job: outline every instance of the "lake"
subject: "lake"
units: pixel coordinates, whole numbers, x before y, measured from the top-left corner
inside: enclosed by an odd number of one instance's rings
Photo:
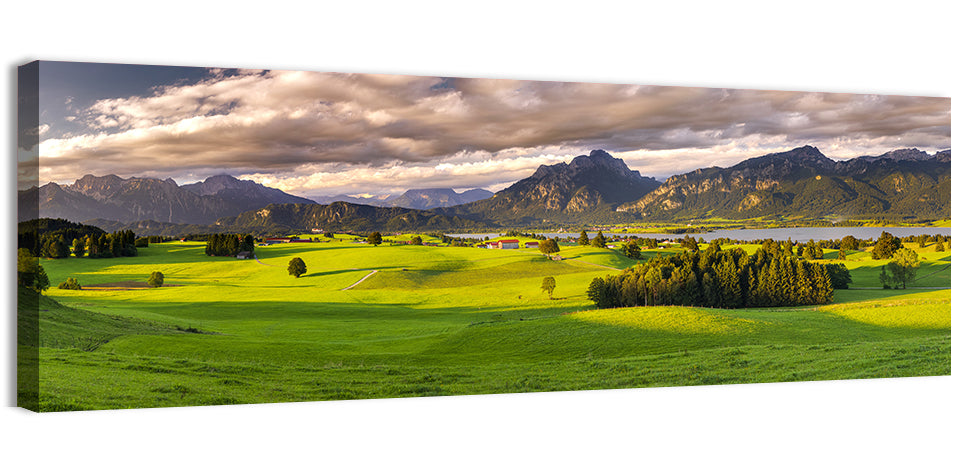
[[[794,242],[805,242],[812,240],[840,239],[850,234],[859,239],[877,239],[884,230],[897,237],[903,237],[913,235],[941,235],[950,236],[950,227],[796,227],[793,228],[715,230],[711,232],[695,233],[689,233],[688,235],[697,239],[701,237],[707,241],[722,238],[742,240],[753,240],[764,239],[785,240],[789,238]],[[681,239],[687,234],[641,233],[615,233],[613,234],[620,237],[633,235],[640,237],[662,239]],[[446,234],[452,237],[479,238],[477,239],[500,237],[500,233],[483,233],[481,234]],[[563,233],[539,233],[549,238],[558,237],[578,237],[578,233],[567,232]],[[587,232],[590,238],[594,237],[598,232]],[[614,235],[611,233],[603,233],[607,236]]]

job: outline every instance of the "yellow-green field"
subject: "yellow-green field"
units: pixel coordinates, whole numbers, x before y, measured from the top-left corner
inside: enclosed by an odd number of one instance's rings
[[[145,281],[152,271],[162,271],[166,285],[158,289],[69,291],[50,288],[40,303],[40,405],[43,410],[94,409],[611,388],[950,374],[950,253],[919,249],[923,262],[913,290],[857,289],[837,291],[834,305],[812,307],[727,310],[673,307],[595,310],[584,294],[590,280],[636,263],[613,250],[586,247],[562,247],[563,261],[549,260],[534,249],[507,250],[399,245],[373,246],[339,238],[322,243],[284,244],[256,248],[257,261],[204,256],[204,244],[174,242],[150,245],[133,258],[43,260],[52,287],[72,275],[84,285],[125,281]],[[848,255],[854,288],[876,288],[879,263],[861,251]],[[288,261],[295,256],[304,259],[308,272],[298,279],[287,274]],[[539,289],[545,276],[556,278],[555,300]],[[646,257],[670,250],[644,251]],[[405,241],[410,235],[383,238]]]

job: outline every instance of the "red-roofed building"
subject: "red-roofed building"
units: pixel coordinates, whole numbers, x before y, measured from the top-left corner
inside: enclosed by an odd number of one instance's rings
[[[497,244],[499,249],[519,249],[519,240],[513,239],[508,239],[506,240],[499,240]]]
[[[525,248],[538,248],[539,246],[539,242],[534,242],[526,242],[525,244]]]

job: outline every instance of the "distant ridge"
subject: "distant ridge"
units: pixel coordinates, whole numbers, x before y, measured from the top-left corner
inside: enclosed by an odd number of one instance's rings
[[[18,203],[23,215],[29,214],[28,206],[39,204],[39,217],[60,218],[75,222],[94,219],[103,219],[127,223],[142,220],[152,220],[170,223],[197,224],[209,224],[222,217],[232,216],[273,203],[312,203],[311,200],[287,194],[277,189],[269,188],[251,181],[240,180],[227,175],[213,176],[203,182],[179,186],[171,179],[162,180],[154,178],[136,177],[124,178],[114,175],[97,176],[86,175],[69,185],[60,185],[52,183],[19,192]]]
[[[898,218],[938,219],[950,217],[950,149],[931,155],[916,149],[902,149],[875,156],[865,156],[837,162],[826,157],[816,147],[804,146],[787,152],[771,154],[746,160],[728,168],[712,167],[670,177],[663,185],[638,200],[618,206],[618,211],[631,213],[643,218],[660,220],[691,219],[714,217],[737,219],[765,216],[793,217]]]

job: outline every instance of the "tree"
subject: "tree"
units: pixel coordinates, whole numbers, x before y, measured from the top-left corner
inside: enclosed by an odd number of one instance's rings
[[[599,231],[595,238],[592,239],[591,244],[593,247],[602,248],[606,248],[607,241],[601,231]]]
[[[578,245],[585,246],[591,245],[590,244],[590,240],[586,232],[587,231],[582,231],[577,241]]]
[[[158,271],[154,271],[150,276],[147,282],[150,286],[154,288],[158,288],[162,286],[164,282],[164,275]]]
[[[845,249],[839,249],[839,251],[837,257],[838,260],[846,260],[846,254]]]
[[[905,248],[900,248],[893,255],[893,260],[886,265],[891,273],[891,280],[896,285],[900,284],[903,290],[906,288],[906,283],[913,281],[915,279],[917,271],[920,266],[920,262],[916,253],[912,250]]]
[[[934,251],[937,252],[941,252],[945,251],[944,246],[941,241],[942,240],[938,240],[935,246]]]
[[[544,277],[541,287],[542,290],[547,292],[550,300],[553,299],[553,293],[556,286],[556,282],[554,278],[550,276],[548,277]]]
[[[37,292],[41,292],[49,288],[49,280],[43,268],[39,263],[38,258],[33,256],[28,249],[24,248],[18,249],[17,272],[18,285],[31,289]]]
[[[82,288],[77,279],[70,277],[68,277],[66,281],[62,282],[58,285],[58,289],[69,290],[81,290]]]
[[[847,235],[841,239],[840,243],[839,248],[847,251],[858,250],[860,242],[858,239],[851,235]]]
[[[73,254],[77,257],[82,257],[85,255],[86,247],[84,242],[82,238],[75,238],[72,242],[72,248]]]
[[[891,258],[898,249],[902,248],[902,244],[901,239],[894,236],[887,232],[883,231],[872,250],[872,258],[876,260],[881,259],[886,259]]]
[[[879,280],[882,285],[882,289],[890,289],[893,282],[891,276],[887,274],[886,267],[882,265],[879,275]]]
[[[832,285],[833,289],[848,289],[848,286],[852,281],[849,270],[847,268],[844,264],[833,263],[824,265]]]
[[[367,243],[377,246],[381,244],[382,242],[382,236],[380,232],[374,232],[368,236],[367,239]]]
[[[419,245],[419,246],[423,245],[423,241],[421,236],[415,235],[411,240],[411,244],[414,245]]]
[[[556,253],[560,251],[560,249],[555,239],[547,239],[539,243],[539,251],[545,254],[549,254]]]
[[[696,240],[688,235],[685,235],[683,239],[679,242],[681,247],[691,251],[696,252],[699,250],[698,244]]]
[[[296,257],[290,260],[288,268],[288,273],[292,276],[298,278],[307,272],[306,266],[303,260],[298,257]]]
[[[624,255],[630,259],[637,260],[641,258],[641,251],[640,244],[635,240],[631,240],[622,245],[622,250]]]

